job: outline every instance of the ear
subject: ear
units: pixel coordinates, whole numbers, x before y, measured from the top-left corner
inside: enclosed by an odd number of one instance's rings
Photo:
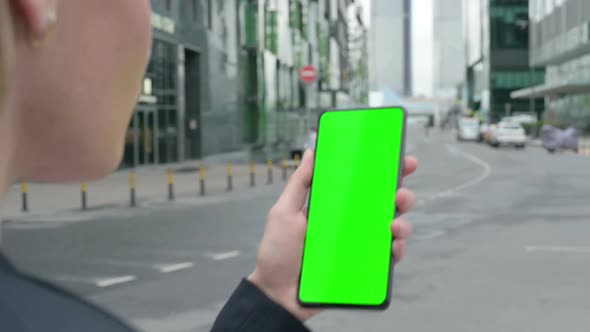
[[[57,0],[11,0],[13,7],[21,17],[24,25],[30,32],[33,36],[41,35],[46,32],[49,27],[54,24],[57,18]]]

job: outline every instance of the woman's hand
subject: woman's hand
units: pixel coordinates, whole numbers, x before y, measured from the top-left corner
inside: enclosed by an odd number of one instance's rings
[[[297,294],[303,248],[307,226],[307,218],[304,206],[311,182],[314,160],[314,153],[308,150],[304,155],[300,165],[291,177],[283,192],[268,214],[268,220],[260,246],[255,270],[247,279],[259,287],[268,296],[304,322],[320,311],[316,309],[310,309],[301,307],[297,300]],[[391,228],[394,239],[392,250],[396,263],[403,259],[405,252],[405,241],[410,235],[412,230],[410,224],[399,216],[392,224]],[[396,194],[396,205],[400,215],[409,211],[414,206],[414,193],[402,187]],[[406,157],[404,161],[404,177],[413,173],[417,169],[418,161],[413,157]]]

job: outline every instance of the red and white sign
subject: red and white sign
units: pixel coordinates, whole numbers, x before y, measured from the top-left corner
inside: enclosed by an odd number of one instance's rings
[[[305,65],[307,66],[302,67],[300,71],[300,75],[301,81],[307,84],[310,84],[315,82],[317,78],[317,72],[316,68],[310,65]]]

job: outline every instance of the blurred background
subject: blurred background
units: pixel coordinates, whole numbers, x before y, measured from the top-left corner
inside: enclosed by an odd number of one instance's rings
[[[417,194],[416,208],[407,216],[415,228],[404,262],[395,268],[392,306],[385,312],[328,311],[308,322],[313,331],[587,331],[590,324],[590,241],[588,173],[590,161],[590,2],[585,0],[152,0],[153,51],[140,97],[128,127],[124,157],[117,173],[94,183],[63,184],[17,183],[10,189],[4,205],[3,251],[24,271],[56,283],[106,308],[144,331],[173,332],[206,331],[240,279],[251,272],[267,214],[306,147],[314,147],[318,115],[335,108],[403,106],[409,112],[406,152],[420,158],[420,170],[403,183]]]

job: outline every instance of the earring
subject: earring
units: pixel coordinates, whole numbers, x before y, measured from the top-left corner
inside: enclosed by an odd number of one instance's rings
[[[52,10],[48,12],[46,17],[47,23],[47,27],[45,31],[39,35],[31,35],[30,43],[33,48],[44,48],[48,46],[55,32],[57,17],[56,12]]]

